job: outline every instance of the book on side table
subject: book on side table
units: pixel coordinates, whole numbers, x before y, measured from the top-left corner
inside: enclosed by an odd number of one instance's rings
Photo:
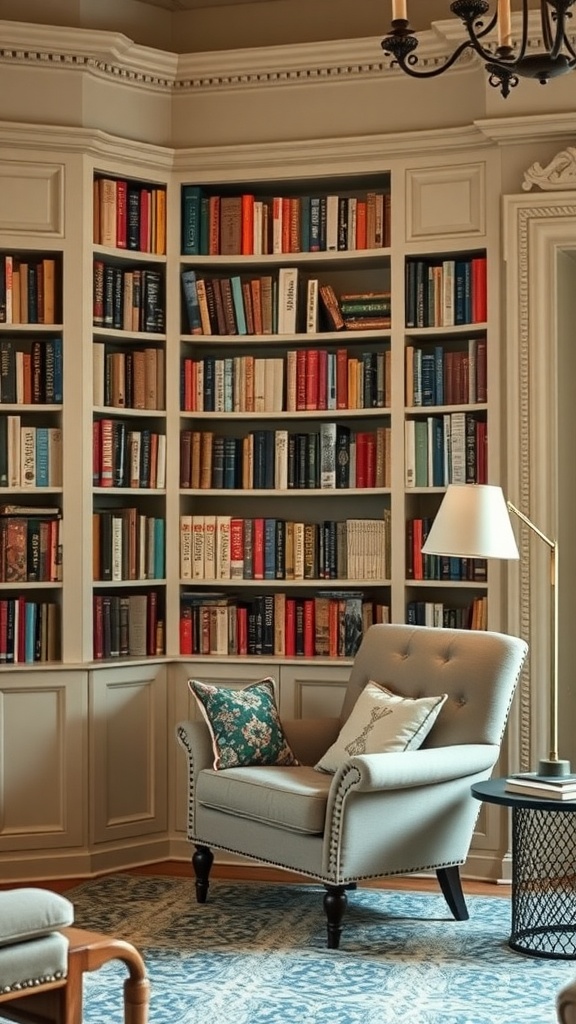
[[[509,792],[541,798],[547,798],[559,800],[576,800],[576,773],[561,777],[542,776],[535,772],[527,772],[514,775],[506,779],[505,791]]]

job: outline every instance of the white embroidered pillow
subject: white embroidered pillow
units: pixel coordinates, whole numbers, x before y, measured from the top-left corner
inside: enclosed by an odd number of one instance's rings
[[[401,697],[382,686],[371,681],[364,688],[334,743],[315,766],[316,770],[334,773],[351,757],[356,755],[417,749],[427,736],[447,698],[447,694],[414,699]]]

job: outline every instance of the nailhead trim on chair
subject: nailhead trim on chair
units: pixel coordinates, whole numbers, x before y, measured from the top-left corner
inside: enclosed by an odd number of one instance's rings
[[[361,774],[357,768],[353,767],[344,774],[341,780],[336,793],[332,818],[333,822],[336,827],[337,831],[333,828],[330,835],[329,860],[329,871],[337,877],[339,877],[340,870],[341,834],[339,826],[342,814],[342,808],[348,792],[361,782]]]
[[[188,754],[189,777],[188,784],[188,832],[187,836],[189,840],[194,840],[194,801],[195,779],[193,753],[189,744],[184,730],[178,729],[177,734]]]
[[[55,982],[66,977],[65,972],[56,972],[55,974],[38,978],[21,981],[11,986],[3,987],[0,990],[0,994],[3,995],[13,992],[17,992],[28,988],[32,988],[41,985]]]

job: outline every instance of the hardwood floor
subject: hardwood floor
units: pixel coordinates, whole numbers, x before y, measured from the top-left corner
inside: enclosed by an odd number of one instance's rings
[[[213,867],[211,877],[215,878],[233,880],[268,881],[274,883],[306,882],[310,880],[305,877],[268,867],[255,865],[217,865]],[[376,887],[409,891],[438,892],[439,888],[435,877],[427,878],[412,876],[394,876],[365,884]],[[188,861],[165,861],[122,870],[114,873],[125,873],[135,875],[165,875],[192,878],[192,868]],[[64,893],[89,879],[83,878],[50,879],[25,883],[0,883],[0,889],[28,886],[51,889],[56,892]],[[511,887],[493,882],[481,881],[463,880],[463,890],[466,895],[485,895],[509,897]]]

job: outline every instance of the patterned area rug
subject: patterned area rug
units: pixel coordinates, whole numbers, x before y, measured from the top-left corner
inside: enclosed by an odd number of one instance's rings
[[[185,879],[117,875],[86,883],[67,894],[74,901],[78,926],[114,933],[134,943],[145,957],[152,985],[150,1024],[524,1024],[556,1024],[555,993],[576,976],[576,963],[535,959],[512,952],[506,944],[510,923],[510,900],[499,897],[468,897],[470,921],[454,922],[441,895],[367,889],[351,891],[340,951],[327,951],[321,887],[213,881],[206,905],[196,905],[192,882]],[[86,978],[85,1024],[122,1024],[121,988],[126,968],[113,963]]]

